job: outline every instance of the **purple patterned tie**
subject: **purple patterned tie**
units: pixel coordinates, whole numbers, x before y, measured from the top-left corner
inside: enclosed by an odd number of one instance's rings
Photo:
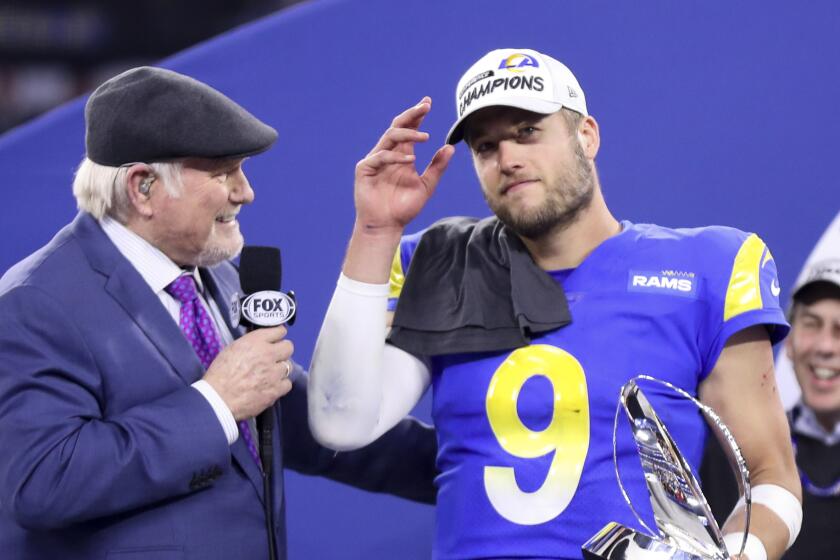
[[[198,299],[195,281],[192,275],[182,275],[164,289],[181,303],[179,325],[206,370],[220,351],[221,345],[219,337],[211,317]],[[257,465],[261,467],[261,461],[247,421],[243,420],[238,423],[240,433]]]

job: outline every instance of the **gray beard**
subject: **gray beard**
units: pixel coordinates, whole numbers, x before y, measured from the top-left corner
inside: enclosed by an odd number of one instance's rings
[[[227,260],[233,259],[241,253],[244,243],[244,238],[240,237],[239,243],[234,247],[225,247],[218,245],[207,247],[197,256],[195,265],[202,267],[211,267]]]

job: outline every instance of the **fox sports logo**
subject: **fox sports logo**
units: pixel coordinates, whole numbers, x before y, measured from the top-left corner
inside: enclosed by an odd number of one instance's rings
[[[249,295],[242,303],[241,315],[253,324],[258,326],[269,327],[285,324],[294,316],[296,308],[295,301],[285,293],[277,291],[260,291]]]

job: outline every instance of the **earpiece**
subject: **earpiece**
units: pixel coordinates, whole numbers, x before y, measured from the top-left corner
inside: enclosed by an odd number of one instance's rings
[[[151,186],[155,179],[154,175],[143,179],[138,188],[139,192],[144,195],[148,195],[151,189]]]

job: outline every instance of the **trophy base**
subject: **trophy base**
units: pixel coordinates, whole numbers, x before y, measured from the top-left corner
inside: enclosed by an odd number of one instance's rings
[[[582,547],[583,556],[585,560],[709,560],[725,557],[713,557],[702,555],[676,548],[672,545],[614,522],[611,522],[586,542]]]

